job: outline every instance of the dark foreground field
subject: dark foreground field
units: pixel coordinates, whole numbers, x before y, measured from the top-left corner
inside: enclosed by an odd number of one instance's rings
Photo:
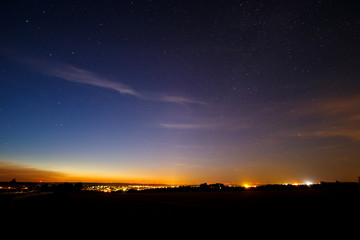
[[[360,190],[313,190],[263,191],[215,192],[135,193],[98,193],[84,192],[68,194],[40,193],[36,194],[20,195],[15,197],[2,199],[1,204],[2,220],[9,222],[24,221],[36,218],[48,223],[61,219],[74,223],[78,222],[90,224],[98,224],[130,222],[136,223],[141,222],[146,222],[155,224],[184,222],[189,223],[229,223],[261,225],[271,224],[284,225],[293,223],[297,224],[310,225],[326,223],[339,224],[358,224],[360,209]]]

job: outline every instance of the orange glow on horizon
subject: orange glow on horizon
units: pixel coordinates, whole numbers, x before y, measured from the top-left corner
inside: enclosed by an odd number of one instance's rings
[[[92,169],[84,170],[80,169],[78,172],[74,167],[70,172],[65,169],[62,171],[53,171],[53,170],[37,168],[32,166],[16,163],[0,161],[0,170],[1,176],[0,181],[4,182],[8,182],[15,178],[17,182],[72,182],[95,183],[129,183],[152,184],[181,185],[199,185],[203,183],[213,184],[214,183],[224,183],[227,185],[233,185],[242,186],[246,188],[252,188],[260,185],[273,184],[282,184],[298,186],[303,184],[310,186],[315,182],[324,181],[333,181],[337,180],[342,181],[354,181],[350,178],[338,178],[334,180],[330,178],[319,179],[318,181],[312,181],[316,178],[299,178],[291,179],[287,177],[283,179],[279,178],[280,175],[276,174],[276,181],[272,181],[272,175],[262,179],[248,173],[250,177],[246,177],[246,180],[238,179],[237,181],[231,182],[227,179],[225,180],[219,176],[206,177],[206,173],[202,174],[183,171],[167,171],[163,169],[161,170],[146,171],[139,169],[134,175],[131,170],[120,172],[116,172],[116,170],[109,170],[105,169],[97,170]]]

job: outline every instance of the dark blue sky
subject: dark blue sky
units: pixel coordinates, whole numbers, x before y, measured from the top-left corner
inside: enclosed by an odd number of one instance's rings
[[[358,1],[64,1],[2,1],[0,7],[0,155],[0,180],[15,177],[26,180],[53,180],[166,182],[173,183],[229,182],[233,183],[336,180],[353,180],[360,169],[360,119],[359,32]]]

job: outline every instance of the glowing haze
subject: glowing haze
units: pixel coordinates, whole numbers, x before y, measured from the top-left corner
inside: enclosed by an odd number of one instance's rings
[[[335,181],[354,181],[360,173],[360,68],[359,27],[355,1],[351,2],[247,1],[120,1],[116,2],[62,1],[41,2],[25,1],[1,1],[0,6],[0,63],[0,180],[36,181],[129,182],[182,184],[215,183],[259,183]]]

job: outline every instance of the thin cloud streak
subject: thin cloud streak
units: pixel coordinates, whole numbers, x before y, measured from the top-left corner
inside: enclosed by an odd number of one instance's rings
[[[131,87],[119,82],[112,81],[105,77],[90,71],[83,69],[67,64],[57,62],[53,61],[50,63],[44,63],[34,59],[27,59],[23,58],[21,59],[17,58],[18,61],[26,64],[32,68],[45,74],[54,77],[72,82],[90,85],[108,89],[114,90],[121,94],[134,96],[140,99],[147,100],[165,102],[169,103],[184,104],[207,104],[201,101],[182,96],[176,96],[158,93],[144,93],[134,89]]]
[[[215,125],[205,124],[182,124],[164,123],[160,123],[159,125],[160,127],[169,129],[184,130],[207,129],[211,129],[216,127]]]
[[[201,101],[195,100],[189,98],[177,96],[163,95],[159,98],[159,101],[169,102],[181,104],[182,103],[199,104],[206,104],[206,103]]]
[[[44,72],[47,74],[58,78],[67,80],[73,82],[91,85],[100,87],[105,88],[112,89],[122,94],[127,94],[138,97],[141,97],[141,95],[133,89],[123,84],[118,82],[114,82],[110,81],[103,77],[89,71],[64,64],[60,64],[57,68],[48,69]]]

